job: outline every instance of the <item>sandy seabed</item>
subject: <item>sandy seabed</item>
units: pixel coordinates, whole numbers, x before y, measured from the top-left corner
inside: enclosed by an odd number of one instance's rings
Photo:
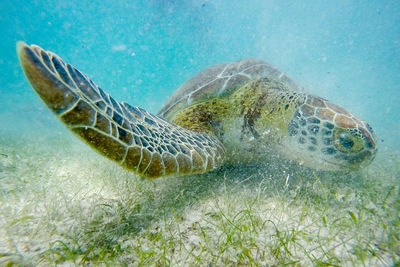
[[[317,172],[282,163],[270,164],[266,166],[249,166],[225,167],[207,174],[176,178],[172,177],[148,181],[124,170],[114,163],[98,155],[70,134],[60,131],[47,134],[1,135],[0,143],[0,265],[15,264],[39,265],[60,264],[68,265],[91,264],[137,265],[210,266],[233,265],[278,265],[389,266],[399,264],[400,252],[400,203],[399,188],[400,160],[398,156],[382,155],[369,167],[359,172],[346,173],[333,173]]]

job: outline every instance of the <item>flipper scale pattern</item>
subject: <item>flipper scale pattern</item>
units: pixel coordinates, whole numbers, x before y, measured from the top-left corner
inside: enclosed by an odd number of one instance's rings
[[[171,175],[182,175],[205,172],[220,166],[223,162],[225,151],[223,146],[217,138],[211,135],[191,131],[169,122],[142,109],[123,102],[119,103],[99,87],[85,75],[71,65],[67,64],[59,57],[53,53],[46,51],[35,45],[29,46],[23,43],[19,43],[17,49],[20,62],[26,76],[31,85],[42,100],[59,118],[68,128],[101,154],[117,162],[125,168],[147,178],[154,178]]]

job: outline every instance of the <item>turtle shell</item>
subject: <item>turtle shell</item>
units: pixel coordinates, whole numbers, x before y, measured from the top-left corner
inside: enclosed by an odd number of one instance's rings
[[[177,90],[160,110],[158,114],[163,117],[169,119],[175,114],[186,107],[190,105],[210,98],[227,96],[248,82],[253,79],[262,78],[276,79],[286,84],[290,89],[301,91],[303,90],[295,81],[279,70],[262,60],[250,58],[234,62],[221,64],[213,66],[202,71],[187,81]]]

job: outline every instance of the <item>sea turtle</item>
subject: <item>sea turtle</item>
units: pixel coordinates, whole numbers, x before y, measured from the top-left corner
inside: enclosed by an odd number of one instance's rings
[[[281,71],[258,59],[246,59],[231,63],[216,65],[201,72],[182,85],[155,116],[141,108],[118,102],[73,66],[65,63],[60,57],[37,46],[19,42],[16,47],[21,66],[30,84],[42,100],[65,125],[70,130],[101,154],[118,163],[126,169],[146,178],[154,178],[172,175],[176,176],[208,172],[228,162],[234,164],[245,162],[260,163],[273,156],[279,155],[312,168],[328,170],[348,170],[357,169],[371,162],[376,155],[376,138],[370,126],[344,109],[320,97],[307,93],[295,82]]]

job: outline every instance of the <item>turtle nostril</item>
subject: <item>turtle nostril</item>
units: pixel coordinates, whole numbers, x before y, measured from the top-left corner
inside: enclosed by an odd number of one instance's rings
[[[372,134],[373,134],[373,131],[371,126],[367,123],[365,125],[367,130]]]

